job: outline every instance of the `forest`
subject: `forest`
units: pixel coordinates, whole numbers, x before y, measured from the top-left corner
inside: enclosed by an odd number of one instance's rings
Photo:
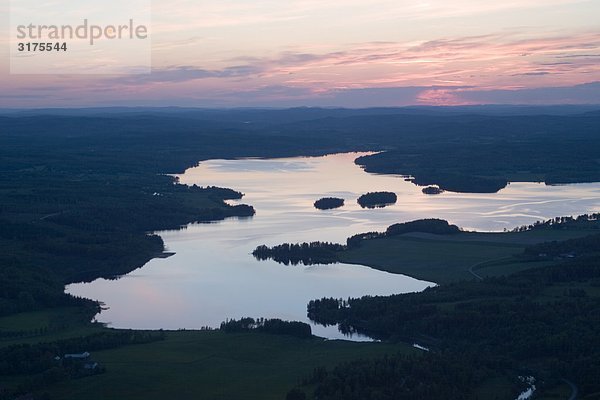
[[[247,317],[239,320],[232,319],[222,322],[220,326],[220,330],[227,333],[254,332],[283,335],[289,335],[301,338],[310,338],[312,335],[311,326],[305,323],[296,321],[284,321],[280,319],[268,319],[260,318],[256,319]]]
[[[478,385],[491,375],[487,367],[462,355],[440,352],[415,356],[408,356],[400,354],[392,354],[379,358],[358,360],[341,364],[331,369],[317,368],[303,380],[303,384],[288,393],[287,400],[294,400],[311,398],[329,400],[354,400],[373,399],[384,400],[405,399],[410,400],[433,399],[466,400],[472,398],[471,394],[472,388]],[[308,390],[310,398],[306,395],[306,387],[314,387],[313,391]],[[519,384],[515,381],[515,394]]]
[[[473,368],[471,361],[475,360],[500,373],[525,367],[544,379],[547,385],[556,384],[561,378],[576,381],[583,396],[600,392],[600,385],[597,379],[600,373],[600,340],[597,333],[600,328],[600,258],[594,255],[561,262],[551,267],[534,269],[500,278],[490,278],[479,281],[461,282],[429,288],[422,293],[398,295],[387,297],[366,297],[346,300],[327,298],[311,301],[308,305],[308,314],[312,320],[324,324],[340,324],[341,330],[364,333],[385,340],[415,342],[427,347],[434,353],[452,352],[467,355],[453,360],[456,368]]]
[[[325,197],[327,198],[322,198],[314,202],[314,207],[321,210],[326,210],[338,208],[342,207],[344,204],[344,199],[332,197]]]
[[[439,384],[460,398],[469,399],[478,398],[477,387],[493,377],[503,376],[510,380],[523,372],[539,378],[538,387],[541,391],[556,387],[566,380],[576,382],[582,395],[592,395],[600,390],[595,377],[600,374],[599,353],[600,343],[596,334],[600,328],[600,270],[599,221],[598,214],[585,214],[577,217],[558,217],[517,228],[512,232],[493,234],[490,239],[500,243],[504,240],[522,242],[515,236],[527,234],[531,244],[510,248],[525,269],[520,272],[502,274],[480,280],[460,280],[429,288],[420,293],[352,299],[323,298],[309,302],[307,312],[310,319],[324,325],[338,325],[343,333],[359,333],[388,342],[416,343],[430,350],[421,357],[412,361],[415,375],[410,376],[424,387],[434,388]],[[385,358],[341,365],[331,371],[321,369],[290,394],[290,398],[360,398],[368,393],[378,393],[379,398],[411,398],[413,387],[408,394],[404,385],[396,386],[368,374],[373,368],[390,369],[400,381],[402,358],[391,361]],[[343,245],[321,243],[275,246],[270,256],[277,261],[302,260],[302,249],[308,256],[311,246],[325,253],[324,262],[380,240],[393,240],[408,234],[425,233],[454,243],[469,239],[473,235],[482,235],[475,232],[466,232],[444,220],[426,219],[391,225],[385,232],[372,232],[353,236]],[[429,362],[432,356],[448,360],[450,373],[465,377],[465,371],[479,370],[481,374],[464,388],[457,379],[455,385],[425,374],[419,368]],[[563,240],[544,241],[555,234],[568,236],[579,231],[579,237]],[[381,246],[382,257],[390,251]],[[519,386],[515,380],[515,398]],[[308,258],[312,264],[319,259]],[[540,261],[547,263],[539,268]]]
[[[360,196],[357,200],[358,204],[363,208],[382,208],[388,205],[396,204],[397,198],[397,194],[390,192],[370,192]]]
[[[560,115],[548,109],[538,111],[467,109],[452,110],[404,109],[335,110],[311,108],[283,110],[41,110],[37,112],[13,112],[0,114],[0,316],[9,318],[59,310],[78,322],[66,328],[18,327],[0,332],[2,396],[25,392],[69,376],[47,366],[47,356],[66,349],[125,348],[161,343],[161,334],[125,333],[108,329],[115,337],[94,336],[105,329],[89,323],[100,305],[89,300],[75,298],[64,294],[64,285],[103,277],[112,279],[132,271],[164,251],[162,240],[151,232],[231,217],[252,218],[255,212],[251,205],[230,206],[223,200],[244,198],[232,189],[179,185],[174,175],[208,158],[277,157],[366,150],[375,153],[356,160],[366,171],[402,175],[420,185],[438,185],[442,190],[468,192],[495,192],[511,181],[541,181],[549,184],[600,181],[598,161],[600,114],[580,111]],[[583,393],[598,391],[592,378],[597,376],[597,321],[589,316],[598,315],[596,296],[595,253],[583,249],[596,245],[597,237],[585,242],[567,242],[531,249],[524,257],[542,253],[554,258],[553,248],[578,256],[553,269],[520,272],[513,278],[496,278],[435,288],[418,295],[351,300],[349,307],[316,302],[310,307],[314,317],[326,322],[341,321],[346,330],[360,330],[390,340],[415,337],[434,348],[471,352],[461,335],[476,333],[474,346],[490,355],[490,360],[510,366],[521,360],[537,372],[559,374],[553,378],[574,376]],[[260,256],[279,253],[287,260],[318,262],[365,243],[372,238],[388,239],[416,229],[454,237],[458,228],[439,222],[397,226],[387,232],[359,235],[344,245],[288,245],[275,250],[262,248]],[[354,384],[360,363],[341,365],[335,374],[348,376],[341,380],[325,378],[314,381],[325,398],[335,398],[338,387]],[[510,335],[501,326],[507,318],[492,318],[502,310],[522,323],[514,347],[500,343]],[[407,370],[402,358],[394,359],[391,366],[384,358],[363,364],[388,368],[390,376]],[[552,323],[557,326],[535,346],[532,337]],[[538,364],[531,360],[549,347],[557,350]],[[275,321],[273,331],[287,330],[287,325]],[[504,358],[493,349],[496,344],[510,356]],[[414,320],[417,312],[428,316],[420,322]],[[11,375],[11,370],[24,372],[19,377]],[[410,323],[400,324],[399,317],[407,318]],[[455,299],[448,303],[435,303],[445,299]],[[13,360],[26,360],[17,366]]]
[[[317,242],[294,244],[286,243],[270,247],[263,245],[257,247],[252,253],[256,259],[261,260],[273,259],[275,261],[287,265],[299,265],[330,264],[340,261],[339,254],[347,250],[358,247],[365,240],[398,236],[407,233],[419,232],[440,235],[447,235],[461,232],[460,228],[450,224],[446,221],[438,219],[424,219],[407,222],[394,224],[388,227],[386,232],[373,232],[357,234],[347,239],[346,245],[327,242]]]
[[[258,246],[252,253],[257,260],[263,260],[272,259],[277,262],[287,265],[296,265],[301,264],[305,265],[324,264],[329,264],[337,262],[336,252],[345,250],[346,246],[339,244],[324,242],[310,242],[312,243],[292,244],[286,243],[271,247],[264,245]]]

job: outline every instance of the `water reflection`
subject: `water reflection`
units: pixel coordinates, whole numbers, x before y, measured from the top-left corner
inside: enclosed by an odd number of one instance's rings
[[[421,189],[397,176],[368,174],[353,163],[359,152],[321,157],[276,159],[214,160],[204,162],[180,176],[181,183],[229,187],[246,193],[243,202],[254,206],[258,214],[251,219],[230,219],[218,223],[190,225],[186,230],[160,232],[169,250],[177,253],[174,257],[153,260],[142,268],[117,281],[98,280],[92,283],[71,285],[67,289],[70,293],[104,301],[109,308],[96,318],[115,327],[148,329],[166,329],[214,327],[227,318],[256,317],[277,318],[306,321],[306,305],[309,300],[329,296],[345,298],[366,295],[380,295],[423,290],[429,283],[360,266],[341,264],[305,267],[283,266],[271,261],[257,262],[250,254],[257,245],[319,240],[340,242],[356,233],[383,229],[392,223],[432,217],[441,218],[470,229],[500,230],[560,215],[573,215],[600,210],[600,184],[550,186],[534,183],[514,183],[496,194],[462,194],[446,192],[435,196],[422,194]],[[398,203],[383,209],[363,209],[355,202],[359,196],[370,191],[392,191],[398,195]],[[324,211],[313,209],[314,200],[327,196],[346,198],[346,205],[339,209]],[[330,338],[344,337],[333,327],[312,326],[315,334]]]

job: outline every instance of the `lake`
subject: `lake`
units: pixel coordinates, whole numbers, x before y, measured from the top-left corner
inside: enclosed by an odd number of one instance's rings
[[[227,318],[255,317],[276,318],[309,322],[306,316],[306,306],[309,300],[324,297],[341,298],[420,291],[433,284],[401,275],[395,275],[361,266],[344,264],[304,266],[284,266],[271,261],[256,261],[250,253],[260,244],[274,245],[286,242],[321,241],[345,242],[347,237],[357,233],[384,229],[391,224],[423,218],[443,218],[466,229],[499,231],[557,216],[575,215],[600,211],[600,183],[548,186],[538,183],[513,183],[496,194],[443,193],[438,195],[424,195],[421,189],[400,176],[369,174],[354,164],[354,159],[366,153],[346,153],[315,157],[302,157],[275,159],[208,160],[178,176],[181,183],[232,188],[246,194],[240,202],[255,206],[256,216],[244,219],[232,218],[215,223],[192,224],[181,230],[158,232],[174,256],[164,259],[154,259],[141,268],[117,280],[99,279],[93,282],[69,285],[66,292],[101,301],[108,307],[95,319],[116,328],[153,329],[198,329],[202,327],[216,327]],[[356,202],[357,197],[369,191],[392,191],[399,196],[395,205],[380,209],[362,209]],[[328,196],[343,197],[347,205],[337,210],[320,211],[313,207],[314,200]],[[345,338],[336,328],[313,325],[313,333],[330,339]],[[356,335],[353,340],[366,339]]]

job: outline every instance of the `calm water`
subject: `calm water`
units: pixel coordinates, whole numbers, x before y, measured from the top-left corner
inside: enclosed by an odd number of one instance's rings
[[[97,316],[97,320],[119,328],[166,329],[216,327],[226,318],[263,317],[306,321],[306,305],[309,300],[326,296],[341,297],[390,294],[423,290],[429,283],[364,267],[344,264],[304,267],[283,266],[271,261],[257,262],[250,254],[257,245],[317,240],[342,242],[355,233],[383,229],[392,223],[432,217],[443,218],[468,229],[501,230],[560,215],[576,215],[600,210],[600,184],[583,184],[560,186],[547,186],[535,183],[516,183],[495,194],[465,194],[449,193],[433,196],[422,195],[421,189],[397,176],[368,174],[352,163],[359,153],[306,158],[222,160],[207,161],[179,176],[184,184],[213,185],[232,188],[247,194],[241,202],[253,205],[258,213],[251,219],[230,219],[215,223],[190,225],[185,230],[160,232],[169,251],[177,252],[172,258],[152,260],[145,266],[118,280],[108,281],[101,279],[91,283],[69,285],[67,292],[102,301],[109,308]],[[383,209],[365,210],[356,205],[356,199],[364,192],[378,190],[392,191],[398,194],[398,204]],[[338,210],[320,211],[313,208],[313,202],[324,195],[346,198],[346,206]],[[343,338],[336,328],[312,326],[314,334],[330,338]]]

